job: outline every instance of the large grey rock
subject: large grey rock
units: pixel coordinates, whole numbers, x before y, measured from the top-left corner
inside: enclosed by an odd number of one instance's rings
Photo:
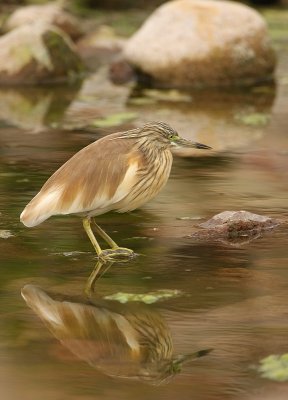
[[[19,8],[10,15],[5,24],[4,29],[8,31],[12,30],[21,26],[33,23],[36,21],[53,25],[61,29],[72,38],[76,39],[83,34],[82,30],[80,26],[80,21],[69,13],[64,11],[59,1],[45,4],[37,5],[30,5]]]
[[[275,57],[269,39],[265,22],[259,13],[245,5],[228,1],[198,0],[176,0],[164,4],[155,11],[138,31],[131,37],[125,48],[125,57],[135,68],[150,76],[156,85],[185,87],[190,86],[209,86],[249,84],[270,78],[275,66]]]
[[[35,23],[30,25],[25,25],[10,32],[0,38],[0,84],[4,85],[9,84],[34,84],[52,82],[65,82],[76,78],[83,71],[83,66],[81,61],[75,51],[72,43],[64,32],[50,25],[39,23]]]

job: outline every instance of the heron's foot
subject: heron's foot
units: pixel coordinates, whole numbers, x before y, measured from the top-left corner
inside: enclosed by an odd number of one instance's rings
[[[102,250],[99,256],[99,259],[105,262],[110,261],[123,261],[131,259],[135,257],[135,253],[131,249],[119,247],[115,247],[117,248]]]

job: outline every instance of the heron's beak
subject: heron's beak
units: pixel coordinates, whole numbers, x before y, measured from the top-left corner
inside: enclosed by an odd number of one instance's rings
[[[172,141],[171,142],[172,145],[175,145],[180,147],[184,147],[202,149],[212,149],[211,147],[200,143],[187,140],[180,137],[174,137]]]

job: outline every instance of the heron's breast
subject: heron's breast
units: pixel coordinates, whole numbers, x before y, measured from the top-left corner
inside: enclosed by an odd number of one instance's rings
[[[135,182],[133,186],[131,186],[129,193],[117,206],[117,211],[124,212],[133,210],[141,206],[157,195],[167,182],[170,174],[173,158],[170,150],[161,152],[155,159],[153,163],[150,163],[144,167],[139,168],[134,180]]]

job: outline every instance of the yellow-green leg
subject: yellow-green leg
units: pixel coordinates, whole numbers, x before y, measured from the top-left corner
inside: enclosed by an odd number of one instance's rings
[[[131,249],[123,248],[119,247],[110,237],[106,232],[95,223],[95,229],[98,234],[108,243],[111,249],[102,250],[95,237],[91,228],[91,218],[87,217],[83,219],[83,226],[97,254],[99,258],[105,261],[114,261],[118,259],[125,259],[130,258],[135,254]]]
[[[111,260],[120,259],[130,258],[134,256],[134,254],[133,250],[126,248],[125,248],[118,246],[116,242],[98,225],[97,225],[95,221],[94,222],[95,226],[95,230],[102,238],[102,239],[106,241],[111,248],[111,250],[109,249],[102,251],[103,255],[107,260]]]
[[[100,258],[102,251],[102,250],[95,237],[93,232],[91,228],[91,222],[90,218],[87,218],[87,217],[83,219],[83,225],[84,229],[88,236],[99,258]]]
[[[96,232],[107,242],[109,246],[113,249],[119,248],[119,247],[116,242],[114,242],[112,238],[98,225],[97,225],[95,221],[94,220],[95,228]]]

